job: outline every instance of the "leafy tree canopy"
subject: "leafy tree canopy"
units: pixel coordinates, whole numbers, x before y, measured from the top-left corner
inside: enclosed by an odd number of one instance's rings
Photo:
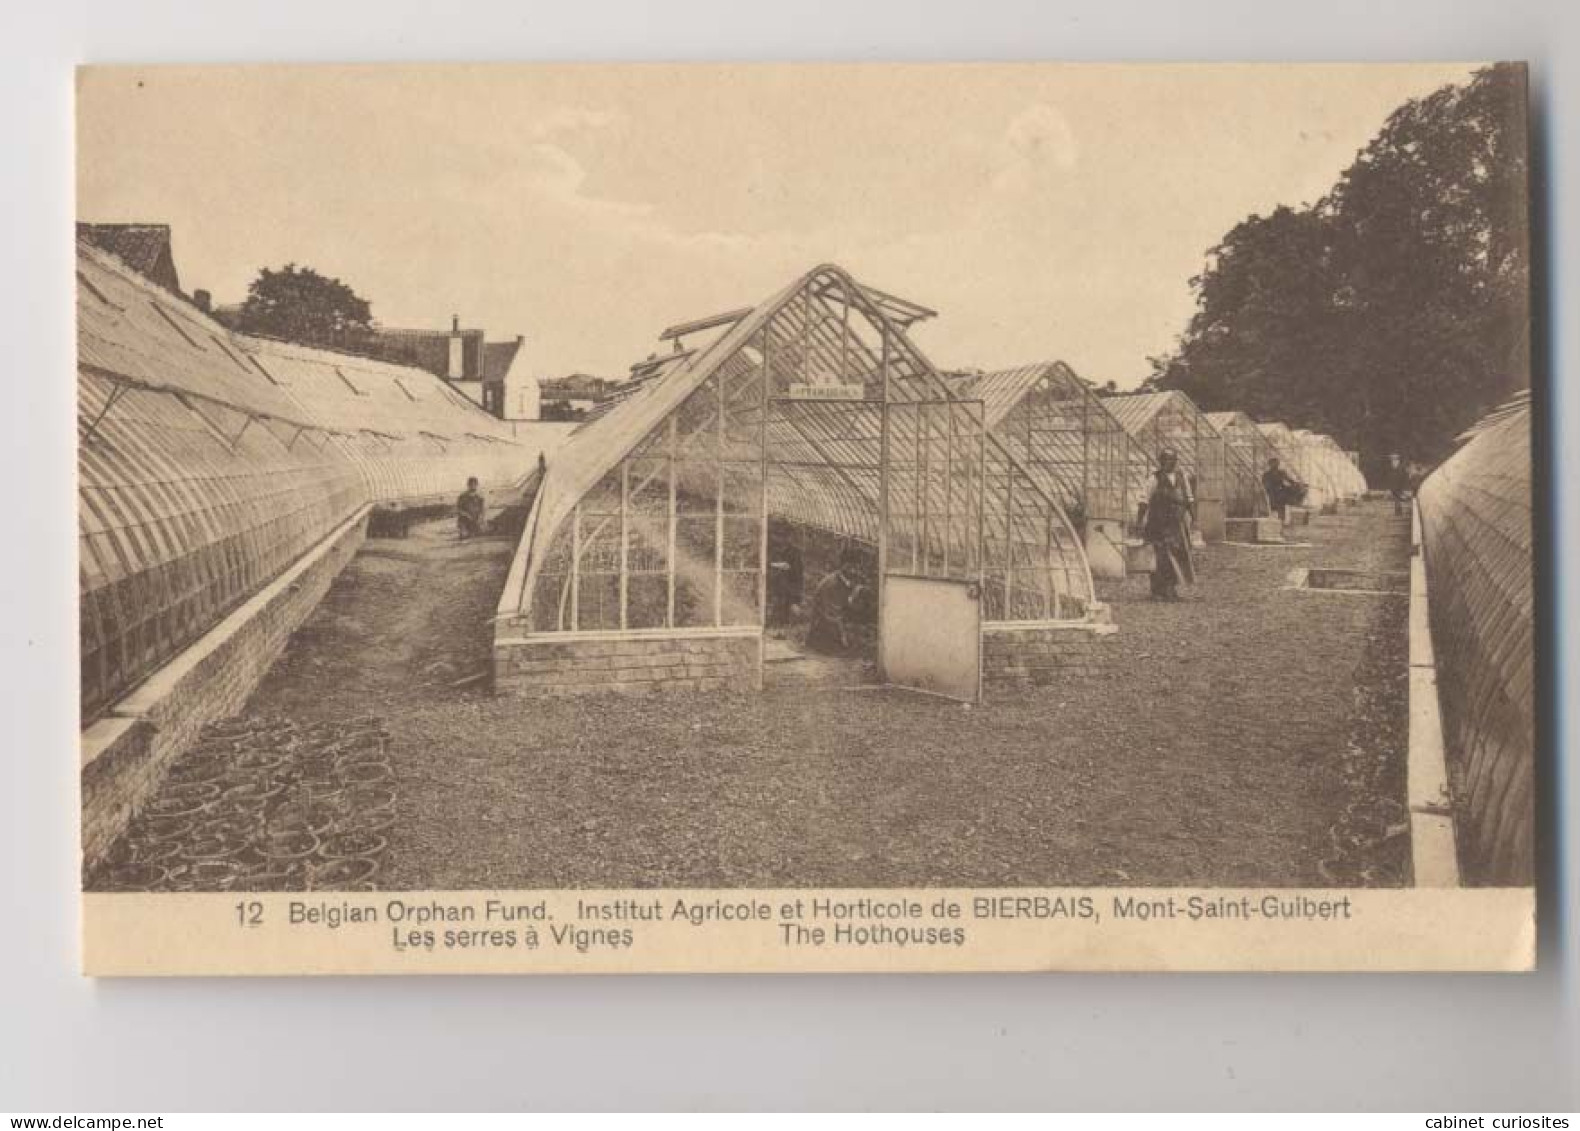
[[[1391,451],[1431,463],[1447,453],[1456,434],[1529,381],[1530,343],[1528,294],[1526,89],[1523,68],[1499,64],[1398,108],[1329,193],[1315,204],[1251,216],[1234,227],[1208,252],[1206,267],[1192,282],[1197,309],[1171,355],[1153,359],[1146,389],[1181,389],[1205,410],[1241,409],[1256,417],[1329,433],[1375,468]]]
[[[238,316],[239,330],[307,344],[343,349],[363,348],[367,343],[372,331],[371,305],[339,279],[322,275],[312,268],[288,264],[279,269],[262,268],[252,283]]]

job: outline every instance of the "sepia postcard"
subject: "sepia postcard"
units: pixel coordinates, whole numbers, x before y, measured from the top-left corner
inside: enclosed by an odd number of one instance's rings
[[[1535,961],[1536,684],[1531,360],[1527,78],[1524,64],[1090,65],[1044,64],[85,66],[77,74],[76,270],[83,966],[88,975],[1067,970],[1529,970]]]

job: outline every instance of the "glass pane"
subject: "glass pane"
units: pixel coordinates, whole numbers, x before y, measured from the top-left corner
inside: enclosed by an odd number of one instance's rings
[[[627,624],[630,629],[659,628],[667,627],[668,590],[668,572],[657,573],[633,573],[628,577],[627,610]]]
[[[677,521],[676,578],[676,627],[704,627],[716,624],[714,601],[715,587],[715,518],[683,517]]]

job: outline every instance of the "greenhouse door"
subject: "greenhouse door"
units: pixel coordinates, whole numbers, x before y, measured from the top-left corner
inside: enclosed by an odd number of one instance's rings
[[[882,577],[878,623],[880,668],[886,684],[973,702],[980,698],[982,527],[985,449],[982,403],[975,401],[930,401],[888,404],[885,414],[884,437],[881,563]]]

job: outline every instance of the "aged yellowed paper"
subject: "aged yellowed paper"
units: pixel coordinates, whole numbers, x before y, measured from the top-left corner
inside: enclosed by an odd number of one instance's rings
[[[1092,970],[1523,970],[1534,964],[1536,758],[1526,79],[1524,65],[472,65],[89,67],[78,71],[77,323],[84,965],[88,974]]]

